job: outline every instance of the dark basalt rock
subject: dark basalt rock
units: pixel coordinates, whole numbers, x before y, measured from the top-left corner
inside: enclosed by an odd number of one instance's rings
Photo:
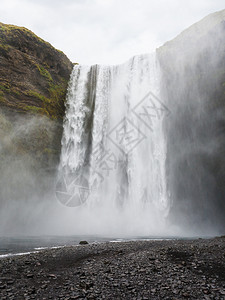
[[[149,241],[138,241],[115,243],[105,243],[91,244],[84,247],[67,247],[43,250],[38,253],[0,259],[0,299],[7,299],[115,299],[216,299],[224,299],[225,267],[224,251],[225,245],[223,239],[196,239],[194,240],[171,240]],[[149,257],[155,257],[155,261],[149,261]],[[30,264],[24,264],[29,259]],[[124,254],[118,256],[119,252]],[[110,263],[105,264],[106,260]]]
[[[43,191],[49,190],[52,180],[52,175],[56,169],[59,159],[61,148],[62,125],[65,108],[64,104],[65,100],[68,82],[73,66],[72,62],[61,52],[37,36],[32,32],[26,28],[0,23],[0,171],[1,175],[0,180],[0,208],[5,202],[22,199],[30,199],[34,193],[35,189],[40,193],[39,198],[42,199]]]
[[[64,112],[64,103],[67,85],[73,65],[70,61],[61,51],[57,50],[48,43],[41,39],[29,30],[25,28],[11,25],[7,25],[0,23],[0,103],[1,107],[6,107],[14,111],[34,113],[45,115],[53,119],[62,119]]]
[[[87,241],[83,240],[78,243],[81,245],[87,245],[89,243]]]
[[[5,174],[7,168],[8,162],[16,159],[29,161],[29,167],[36,168],[54,168],[58,162],[61,145],[62,123],[65,109],[64,105],[69,77],[73,67],[72,62],[60,51],[56,49],[26,28],[0,23],[0,143],[1,145],[0,152],[1,162],[0,167]]]

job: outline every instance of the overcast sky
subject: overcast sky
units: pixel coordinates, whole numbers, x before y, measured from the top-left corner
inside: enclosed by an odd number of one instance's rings
[[[106,64],[114,64],[124,62],[132,56],[138,54],[150,52],[167,41],[173,38],[182,31],[205,16],[211,13],[225,8],[225,4],[224,0],[0,0],[0,22],[22,26],[29,28],[39,36],[49,42],[55,47],[61,50],[74,62],[78,62],[82,64],[93,64],[97,63]]]

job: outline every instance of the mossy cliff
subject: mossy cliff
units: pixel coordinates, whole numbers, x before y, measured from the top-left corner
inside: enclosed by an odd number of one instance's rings
[[[73,65],[65,55],[60,51],[55,49],[48,43],[41,39],[33,33],[25,28],[11,25],[0,24],[0,102],[2,106],[21,112],[26,112],[39,113],[53,119],[62,119],[64,112],[64,102],[67,84]]]
[[[23,156],[29,157],[32,162],[33,167],[51,167],[58,161],[60,150],[60,145],[62,130],[62,122],[65,109],[64,105],[68,81],[74,64],[60,51],[56,49],[26,28],[0,23],[0,147],[0,153],[2,157],[7,155],[11,157],[15,154],[17,158]]]
[[[167,139],[167,173],[172,203],[171,215],[176,219],[180,216],[179,224],[183,223],[186,227],[195,223],[197,227],[203,226],[216,227],[224,231],[225,225],[225,136],[225,10],[221,10],[206,17],[183,32],[173,40],[168,42],[157,50],[159,60],[162,72],[162,98],[171,110],[170,120],[164,122]]]

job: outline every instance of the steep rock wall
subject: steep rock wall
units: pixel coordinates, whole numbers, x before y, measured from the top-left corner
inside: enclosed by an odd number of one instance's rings
[[[60,151],[63,118],[65,109],[64,104],[68,82],[73,65],[67,57],[60,51],[56,49],[26,28],[0,23],[0,147],[0,152],[1,158],[26,156],[32,161],[32,167],[39,168],[41,167],[48,168],[54,167],[57,163]]]
[[[169,106],[172,113],[170,120],[166,121],[165,128],[168,152],[167,161],[167,169],[168,187],[172,200],[171,217],[186,228],[195,224],[196,228],[204,230],[208,227],[216,227],[223,232],[225,227],[225,148],[225,10],[208,16],[181,33],[178,37],[159,48],[157,52],[162,70],[162,83],[163,99]]]

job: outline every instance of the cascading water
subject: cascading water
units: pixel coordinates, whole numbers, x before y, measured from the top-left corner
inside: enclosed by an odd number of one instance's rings
[[[163,130],[163,119],[169,114],[169,110],[160,99],[160,71],[155,53],[134,57],[124,64],[116,66],[74,66],[68,90],[60,166],[59,167],[59,178],[57,186],[57,197],[62,204],[71,208],[75,217],[81,215],[86,216],[86,224],[81,228],[87,233],[123,234],[130,235],[163,234],[165,219],[169,206],[165,171],[166,149],[166,142]]]

